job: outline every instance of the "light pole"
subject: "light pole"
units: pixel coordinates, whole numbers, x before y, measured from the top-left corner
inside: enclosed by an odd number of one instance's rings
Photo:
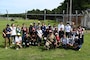
[[[70,19],[70,25],[72,21],[72,0],[70,0],[70,13],[69,11],[70,16],[69,21]]]

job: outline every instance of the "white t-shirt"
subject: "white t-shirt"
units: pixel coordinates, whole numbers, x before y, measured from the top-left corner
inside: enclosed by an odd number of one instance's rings
[[[43,34],[42,31],[42,30],[37,30],[37,34],[41,39]]]
[[[65,45],[68,43],[68,38],[62,38],[61,40],[62,44],[66,44]]]
[[[65,28],[65,32],[70,32],[71,30],[71,26],[70,25],[66,25]]]
[[[64,30],[64,25],[62,24],[58,24],[58,33],[62,27],[62,30]]]
[[[12,31],[11,30],[11,35],[16,35],[16,27],[10,27]]]
[[[18,37],[17,35],[15,38],[15,42],[21,42],[22,41],[22,37],[20,36]]]

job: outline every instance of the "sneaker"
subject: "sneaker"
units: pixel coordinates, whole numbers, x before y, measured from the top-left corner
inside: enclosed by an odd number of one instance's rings
[[[15,44],[15,42],[11,43],[14,44]]]
[[[19,48],[16,48],[16,50],[19,50]]]
[[[81,51],[81,49],[78,50]]]
[[[6,46],[5,49],[8,49]]]

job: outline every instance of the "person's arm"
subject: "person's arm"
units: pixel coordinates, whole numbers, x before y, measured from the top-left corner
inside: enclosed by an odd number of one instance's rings
[[[3,30],[3,33],[2,33],[5,38],[6,35]]]

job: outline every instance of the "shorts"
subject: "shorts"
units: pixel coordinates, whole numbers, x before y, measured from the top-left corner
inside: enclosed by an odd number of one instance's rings
[[[6,38],[10,38],[12,36],[10,34],[6,34]]]

